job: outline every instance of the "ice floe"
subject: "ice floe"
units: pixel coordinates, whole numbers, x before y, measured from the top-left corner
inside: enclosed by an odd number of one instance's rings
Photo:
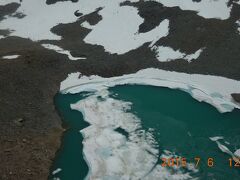
[[[217,108],[221,112],[227,112],[231,111],[235,108],[240,109],[240,105],[234,102],[231,96],[232,93],[240,92],[240,82],[238,81],[222,77],[207,75],[194,74],[190,74],[175,72],[168,71],[152,68],[141,70],[133,74],[130,74],[117,77],[105,78],[95,75],[89,76],[81,76],[80,78],[81,73],[73,73],[69,74],[67,78],[61,83],[60,89],[62,93],[76,93],[86,91],[95,91],[118,85],[130,84],[153,85],[151,86],[168,87],[174,89],[180,89],[189,93],[191,96],[199,101],[203,101],[208,103],[212,105]]]
[[[202,48],[196,51],[195,53],[187,55],[188,54],[183,53],[178,50],[176,50],[176,51],[169,47],[162,46],[158,46],[154,45],[151,49],[157,53],[156,58],[161,62],[166,62],[178,59],[183,59],[189,62],[191,62],[193,60],[198,58],[202,52],[204,48]]]
[[[225,20],[223,19],[228,19],[230,16],[231,8],[233,7],[228,7],[227,2],[228,4],[228,0],[202,0],[198,2],[191,0],[153,0],[160,3],[167,7],[176,7],[176,6],[183,10],[191,10],[196,11],[198,15],[203,17],[206,18],[215,18]]]
[[[225,153],[232,157],[234,160],[234,161],[238,162],[240,157],[240,149],[237,149],[234,153],[226,146],[222,144],[219,140],[223,140],[225,138],[221,136],[217,136],[215,137],[210,137],[209,139],[214,142],[216,142],[217,145],[220,150]],[[225,141],[225,143],[229,145],[229,143]]]
[[[210,137],[208,138],[212,141],[217,141],[225,138],[221,136],[216,136],[214,137]]]
[[[125,180],[132,179],[180,179],[187,179],[191,178],[190,172],[192,173],[196,172],[190,168],[186,168],[190,171],[186,172],[182,171],[181,168],[175,168],[176,172],[172,173],[168,168],[164,167],[157,163],[159,158],[159,148],[151,133],[142,129],[140,119],[135,115],[127,111],[131,108],[131,103],[115,99],[110,97],[107,90],[102,90],[76,103],[71,105],[72,109],[82,112],[85,121],[86,121],[91,125],[80,131],[83,135],[84,138],[83,143],[84,146],[83,151],[84,155],[90,169],[87,179],[121,179]],[[128,137],[114,130],[119,127],[123,129],[128,133]]]
[[[239,158],[240,158],[240,149],[239,149],[235,151],[234,154],[236,156]]]
[[[60,168],[58,168],[52,172],[52,175],[54,175],[62,171],[62,169]]]
[[[50,50],[53,50],[58,53],[67,55],[70,60],[77,60],[86,59],[86,57],[73,57],[70,52],[71,51],[65,50],[56,45],[48,44],[42,44],[43,47]]]
[[[16,59],[21,55],[8,55],[6,56],[1,57],[4,59]]]

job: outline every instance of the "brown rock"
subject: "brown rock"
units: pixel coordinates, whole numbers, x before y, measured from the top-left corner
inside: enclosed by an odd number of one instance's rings
[[[240,103],[240,93],[235,93],[231,94],[232,97],[236,102]]]

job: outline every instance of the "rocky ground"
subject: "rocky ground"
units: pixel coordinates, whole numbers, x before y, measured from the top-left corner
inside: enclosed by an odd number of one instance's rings
[[[60,118],[55,110],[53,99],[54,95],[58,92],[61,81],[65,79],[69,73],[78,71],[86,75],[96,74],[107,77],[120,75],[135,72],[141,69],[152,67],[182,72],[193,73],[218,75],[234,79],[240,80],[240,36],[236,30],[235,21],[240,18],[240,6],[235,4],[230,18],[226,20],[219,20],[213,19],[207,20],[198,16],[192,11],[182,11],[178,8],[166,8],[153,2],[144,2],[128,4],[138,8],[140,16],[144,18],[144,22],[139,28],[140,33],[149,31],[160,23],[162,19],[168,18],[171,20],[169,36],[160,40],[158,44],[173,47],[175,50],[180,48],[183,52],[192,53],[202,47],[206,47],[206,51],[203,52],[197,61],[190,63],[180,59],[175,61],[161,63],[156,59],[154,53],[148,48],[148,43],[123,55],[110,54],[104,51],[103,46],[90,45],[83,42],[84,37],[91,31],[82,27],[78,24],[86,20],[93,25],[102,19],[96,12],[81,18],[75,23],[65,24],[58,25],[52,28],[53,32],[63,37],[61,41],[46,41],[36,42],[18,37],[11,37],[0,39],[0,139],[0,179],[25,179],[47,179],[50,167],[56,152],[60,145],[61,136],[63,131]],[[72,61],[68,60],[67,56],[59,54],[53,51],[45,49],[39,44],[44,42],[55,44],[71,51],[72,55],[79,56],[85,56],[87,60]],[[13,3],[12,5],[0,6],[0,20],[7,14],[15,12],[19,4]],[[16,54],[22,55],[19,58],[10,60],[3,59],[2,56]],[[238,102],[239,100],[239,95],[232,95]],[[8,31],[0,31],[2,35],[8,34]]]

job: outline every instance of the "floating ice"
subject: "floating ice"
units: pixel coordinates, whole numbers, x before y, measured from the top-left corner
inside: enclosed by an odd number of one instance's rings
[[[21,55],[6,55],[8,56],[4,56],[1,58],[6,59],[15,59],[19,57]]]
[[[210,140],[213,141],[217,141],[223,139],[225,139],[221,136],[217,136],[213,137],[209,137]]]
[[[60,172],[61,171],[63,170],[60,168],[58,168],[52,172],[52,175],[54,175]]]
[[[239,149],[235,151],[234,154],[236,156],[239,158],[240,158],[240,149]]]
[[[200,49],[195,52],[195,53],[187,55],[188,54],[183,53],[178,50],[176,50],[176,51],[169,47],[161,46],[153,46],[151,49],[157,53],[156,58],[161,62],[166,62],[178,59],[183,59],[189,62],[190,62],[194,59],[197,59],[199,57],[203,50],[203,48]]]
[[[240,149],[236,150],[234,153],[229,150],[230,149],[226,146],[220,143],[219,140],[225,139],[221,136],[217,136],[215,137],[210,137],[210,141],[211,140],[215,142],[216,142],[217,145],[220,150],[225,153],[231,156],[234,160],[234,161],[238,162],[240,157]],[[229,145],[230,143],[225,141],[225,143]]]
[[[191,0],[153,0],[155,1],[163,4],[164,6],[169,7],[173,7],[177,6],[183,10],[191,10],[196,11],[198,15],[203,17],[206,18],[215,18],[225,20],[223,19],[228,19],[230,16],[231,8],[233,7],[229,7],[227,6],[228,0],[202,0],[198,2]]]
[[[200,101],[206,102],[212,105],[217,108],[221,112],[229,112],[236,108],[240,109],[240,105],[236,103],[232,100],[231,94],[234,93],[240,92],[240,82],[238,81],[222,77],[208,75],[190,74],[168,71],[152,68],[141,70],[136,73],[132,74],[125,75],[117,77],[105,78],[96,75],[88,76],[81,76],[79,79],[80,73],[75,73],[69,74],[66,80],[62,81],[60,88],[62,93],[76,93],[86,91],[95,91],[118,85],[130,84],[153,85],[151,86],[168,87],[174,89],[180,89],[187,92],[194,98]],[[218,93],[218,96],[214,95]]]
[[[58,53],[67,55],[70,60],[76,60],[87,59],[84,57],[73,57],[69,51],[63,49],[58,46],[50,44],[42,44],[43,47],[50,50],[53,50]]]
[[[159,179],[157,178],[166,179],[187,179],[191,178],[189,171],[194,172],[190,167],[188,172],[184,173],[180,168],[176,168],[176,172],[172,173],[168,168],[163,167],[159,164],[157,164],[159,156],[159,148],[154,139],[151,133],[142,129],[140,119],[133,114],[127,111],[131,108],[131,103],[115,99],[108,96],[108,91],[103,90],[76,103],[71,105],[72,109],[82,112],[85,121],[86,121],[91,125],[81,131],[84,138],[83,143],[84,147],[83,149],[84,155],[90,169],[88,176],[88,179],[121,179],[125,180],[132,179]],[[120,127],[130,134],[127,138],[122,134],[118,133],[115,129]]]

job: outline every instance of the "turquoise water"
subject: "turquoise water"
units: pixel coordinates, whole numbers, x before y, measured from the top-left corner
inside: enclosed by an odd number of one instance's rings
[[[83,120],[82,114],[78,111],[70,109],[70,104],[76,103],[78,101],[83,98],[82,94],[75,94],[73,95],[69,94],[65,95],[61,94],[57,94],[55,97],[55,104],[58,111],[63,120],[63,125],[69,128],[67,130],[64,134],[62,141],[62,146],[57,154],[53,165],[50,172],[51,172],[59,168],[63,169],[54,176],[52,175],[49,176],[49,179],[53,179],[54,177],[58,177],[62,180],[80,180],[85,178],[88,172],[88,167],[83,157],[82,151],[83,147],[82,142],[83,138],[79,131],[80,130],[88,126],[89,124]]]
[[[209,137],[218,136],[223,136],[225,140],[219,140],[233,152],[240,147],[240,110],[235,110],[230,113],[221,114],[213,107],[205,103],[200,103],[194,99],[188,94],[179,90],[172,90],[167,88],[163,88],[147,86],[128,86],[118,86],[110,89],[112,97],[133,103],[131,111],[141,119],[143,128],[147,130],[150,128],[154,129],[154,136],[159,145],[160,152],[167,150],[174,152],[178,155],[186,158],[188,162],[195,163],[194,158],[198,157],[201,159],[199,163],[199,173],[196,174],[196,177],[201,177],[201,179],[239,179],[240,175],[240,167],[229,167],[229,155],[222,152],[217,146],[215,142],[210,141]],[[83,119],[81,113],[70,109],[70,104],[74,103],[83,98],[82,94],[70,95],[64,95],[58,94],[55,100],[58,111],[64,119],[64,121],[70,128],[64,135],[63,142],[63,146],[57,155],[52,169],[61,168],[63,170],[54,177],[61,177],[61,180],[69,180],[82,179],[86,176],[88,169],[82,155],[82,136],[78,131],[88,125]],[[207,158],[213,158],[214,162],[213,167],[208,167],[207,162]],[[119,129],[120,134],[123,130]]]

